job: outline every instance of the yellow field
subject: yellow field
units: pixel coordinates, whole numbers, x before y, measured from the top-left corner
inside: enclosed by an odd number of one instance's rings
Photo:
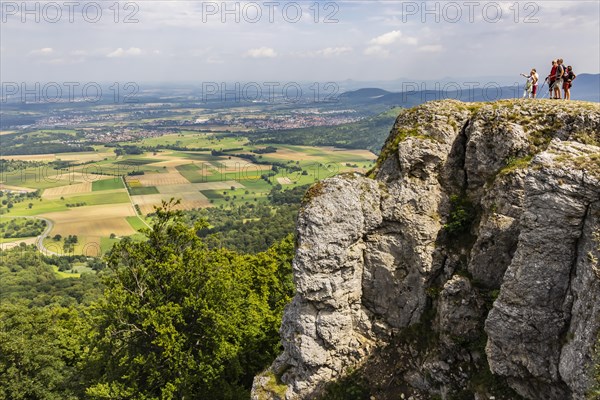
[[[51,188],[45,189],[41,197],[48,199],[57,198],[76,194],[89,193],[92,191],[92,183],[90,182],[81,183],[68,185]]]
[[[71,234],[86,236],[102,237],[106,237],[113,233],[120,236],[129,235],[136,233],[135,231],[126,220],[125,217],[136,215],[131,204],[123,203],[125,204],[118,204],[78,207],[65,211],[42,214],[42,216],[53,221],[55,225],[49,236],[53,236],[60,233],[63,236]]]
[[[190,182],[177,172],[169,172],[162,174],[149,174],[138,176],[136,176],[134,180],[136,180],[143,186],[151,186],[170,185],[185,184],[189,184]]]
[[[131,179],[127,178],[126,180],[129,186],[132,188],[142,187],[142,185],[138,179]]]
[[[139,206],[140,210],[143,214],[148,214],[154,212],[154,207],[161,205],[162,201],[168,201],[172,198],[181,199],[180,204],[174,207],[174,209],[183,210],[187,210],[197,208],[201,208],[210,206],[210,202],[203,194],[198,191],[188,191],[186,192],[180,192],[171,194],[167,193],[146,195],[132,196],[133,202]]]

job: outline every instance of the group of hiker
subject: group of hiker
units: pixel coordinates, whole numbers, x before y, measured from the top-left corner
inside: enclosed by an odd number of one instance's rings
[[[548,83],[550,99],[561,99],[561,87],[564,95],[563,99],[570,100],[570,89],[572,85],[572,81],[577,77],[574,72],[572,66],[565,67],[562,59],[552,60],[552,68],[550,74],[545,78],[544,83]],[[535,68],[532,68],[529,74],[520,74],[528,79],[527,80],[524,91],[523,98],[536,98],[538,91],[539,76]]]

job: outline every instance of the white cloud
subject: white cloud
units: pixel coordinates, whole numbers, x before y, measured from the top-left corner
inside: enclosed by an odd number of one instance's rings
[[[401,40],[402,43],[410,45],[417,45],[418,43],[418,39],[415,37],[404,36]]]
[[[415,37],[407,36],[403,35],[401,31],[395,30],[376,37],[370,40],[369,43],[372,47],[379,46],[387,46],[398,42],[404,44],[415,45],[418,43],[418,39]]]
[[[32,55],[35,55],[48,56],[53,54],[54,52],[53,48],[47,47],[45,48],[44,48],[33,50],[29,53]]]
[[[381,57],[385,58],[390,56],[390,51],[384,47],[391,45],[395,43],[400,43],[412,45],[416,45],[418,42],[417,38],[414,37],[404,36],[400,30],[396,30],[383,34],[372,39],[368,42],[370,46],[367,47],[364,51],[365,55]]]
[[[251,49],[246,52],[246,57],[255,58],[274,58],[278,55],[277,54],[274,49],[267,47],[261,47],[259,48]]]
[[[369,43],[373,45],[380,46],[388,45],[393,43],[397,41],[402,35],[401,31],[396,30],[384,34],[377,37],[371,40]]]
[[[442,51],[443,49],[441,45],[437,44],[438,45],[428,45],[420,46],[418,49],[419,52],[433,53],[437,53]]]
[[[142,50],[140,48],[134,47],[130,47],[129,49],[125,50],[123,48],[119,48],[107,54],[108,59],[109,58],[114,58],[132,56],[137,56],[142,54]]]
[[[389,50],[386,49],[380,46],[371,46],[367,48],[366,48],[364,52],[365,55],[374,56],[385,58],[389,56],[390,54]]]

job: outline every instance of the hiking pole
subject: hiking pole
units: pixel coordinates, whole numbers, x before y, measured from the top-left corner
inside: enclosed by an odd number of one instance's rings
[[[548,93],[547,91],[541,99],[546,98],[547,95],[552,92],[553,88],[554,85],[550,85],[549,81],[548,83],[549,89]],[[548,78],[546,78],[544,82],[544,85],[548,80]],[[542,87],[543,89],[543,86]]]
[[[542,86],[539,91],[541,93],[543,89],[545,84],[546,84],[547,79],[547,77],[544,81]],[[543,98],[546,96],[541,97]]]

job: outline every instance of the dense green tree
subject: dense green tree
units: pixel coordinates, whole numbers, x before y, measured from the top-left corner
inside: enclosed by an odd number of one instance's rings
[[[0,399],[14,400],[25,399],[29,400],[80,399],[84,396],[80,370],[85,352],[84,347],[87,325],[83,313],[86,305],[96,300],[101,294],[97,277],[92,274],[85,274],[79,279],[58,279],[51,264],[60,262],[70,263],[76,261],[68,258],[44,257],[32,246],[22,246],[0,252]]]
[[[209,249],[195,233],[206,225],[199,221],[193,229],[182,222],[181,213],[170,209],[170,204],[157,211],[153,229],[145,231],[148,241],[136,242],[126,239],[115,245],[108,259],[105,297],[95,309],[95,331],[92,355],[87,371],[91,373],[88,379],[93,383],[87,390],[87,397],[99,399],[232,399],[247,398],[253,375],[268,365],[278,352],[278,331],[284,306],[292,295],[291,275],[292,241],[290,237],[267,252],[256,255],[242,255],[223,249]]]
[[[84,354],[80,339],[86,329],[77,309],[56,306],[31,308],[19,303],[1,303],[0,308],[0,399],[13,400],[60,400],[79,399],[83,392],[78,369]]]
[[[80,279],[58,279],[53,269],[53,265],[57,266],[64,265],[64,269],[71,269],[73,263],[80,261],[78,257],[46,257],[41,255],[33,245],[0,251],[0,304],[6,304],[16,302],[20,302],[31,307],[57,306],[70,307],[82,304],[89,305],[100,297],[101,289],[97,276],[93,274],[82,274]]]

